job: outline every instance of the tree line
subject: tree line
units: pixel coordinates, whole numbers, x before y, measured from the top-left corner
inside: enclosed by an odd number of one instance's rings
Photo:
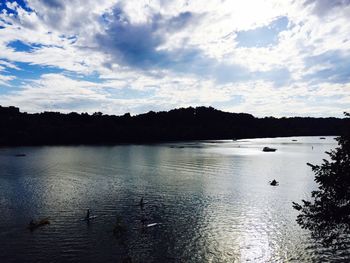
[[[231,139],[294,136],[315,136],[340,135],[348,120],[339,118],[316,118],[306,117],[276,118],[272,117],[258,118],[246,113],[233,113],[225,112],[209,107],[195,107],[181,108],[168,111],[155,112],[151,111],[147,113],[132,116],[128,113],[119,116],[103,114],[99,111],[93,114],[72,112],[65,114],[59,112],[23,113],[16,107],[0,107],[0,145],[45,145],[78,144],[106,144],[129,143],[144,143],[168,141],[200,140],[211,139]]]

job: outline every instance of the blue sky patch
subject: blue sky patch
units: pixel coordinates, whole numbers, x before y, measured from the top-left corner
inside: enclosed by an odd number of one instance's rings
[[[25,10],[27,11],[31,11],[31,9],[26,5],[25,0],[11,0],[9,1],[5,1],[0,3],[0,8],[7,11],[10,14],[17,15],[17,14],[14,10],[10,9],[7,7],[5,2],[11,3],[15,2],[21,7]]]
[[[153,90],[137,90],[130,87],[130,88],[117,89],[113,88],[107,88],[103,90],[106,90],[110,94],[110,98],[121,99],[119,98],[126,99],[141,99],[146,98],[150,96],[154,96],[155,95],[155,91]]]
[[[29,80],[38,79],[43,74],[56,73],[60,73],[64,72],[62,69],[55,67],[42,66],[29,63],[20,62],[16,62],[15,65],[21,70],[19,70],[12,68],[6,67],[6,72],[11,75],[15,75],[18,78],[24,80]]]
[[[317,83],[325,81],[335,83],[348,83],[350,80],[350,57],[343,54],[337,51],[329,51],[322,54],[316,56],[306,57],[305,62],[306,67],[311,67],[319,65],[324,68],[304,76],[304,80],[313,81],[313,83]]]
[[[278,41],[278,34],[283,31],[287,29],[288,23],[289,22],[287,17],[280,17],[272,22],[267,26],[257,28],[252,30],[242,31],[237,32],[236,40],[238,43],[238,47],[249,47],[247,48],[256,47],[264,47],[276,45]]]
[[[15,51],[20,52],[30,52],[34,50],[34,47],[23,42],[19,40],[16,40],[11,42],[6,46],[13,48]]]

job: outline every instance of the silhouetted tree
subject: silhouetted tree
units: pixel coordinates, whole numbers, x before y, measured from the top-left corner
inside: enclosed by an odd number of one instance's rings
[[[303,228],[311,230],[311,235],[321,241],[324,245],[329,246],[333,245],[336,246],[349,242],[350,236],[350,128],[347,121],[345,133],[337,139],[339,146],[334,150],[328,153],[330,157],[330,161],[326,160],[320,165],[316,165],[308,164],[315,173],[315,181],[319,186],[318,190],[312,192],[313,201],[307,201],[303,200],[301,205],[293,202],[293,207],[301,212],[297,217],[297,221]],[[350,114],[345,114],[348,118]]]
[[[94,111],[93,116],[98,116],[99,117],[103,115],[103,113],[101,112],[95,112]]]

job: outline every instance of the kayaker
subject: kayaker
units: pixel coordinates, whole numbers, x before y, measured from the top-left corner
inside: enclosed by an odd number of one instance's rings
[[[142,197],[139,203],[139,204],[142,208],[144,205],[143,197]]]
[[[88,208],[87,211],[86,218],[84,219],[89,220],[90,218],[90,211]]]

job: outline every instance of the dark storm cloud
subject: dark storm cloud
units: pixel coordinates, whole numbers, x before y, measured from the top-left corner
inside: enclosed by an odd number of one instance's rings
[[[150,22],[132,24],[120,8],[115,8],[112,16],[105,20],[109,21],[107,29],[104,33],[96,35],[96,41],[103,51],[108,52],[115,59],[117,63],[120,63],[141,68],[158,67],[167,67],[174,62],[180,63],[192,59],[193,56],[198,55],[199,51],[191,50],[187,50],[180,48],[174,51],[167,51],[158,49],[161,45],[165,43],[166,39],[168,33],[179,31],[188,25],[191,20],[196,18],[191,12],[185,12],[171,18],[165,18],[158,14],[152,15]]]
[[[157,49],[167,40],[168,34],[178,31],[185,27],[192,21],[197,18],[193,13],[186,12],[170,18],[165,18],[157,14],[153,15],[149,22],[133,24],[124,13],[121,8],[116,8],[111,16],[104,19],[109,22],[105,33],[96,35],[96,42],[100,50],[111,55],[112,59],[111,63],[115,63],[143,70],[156,69],[167,69],[179,73],[192,74],[206,78],[211,78],[215,79],[217,83],[222,84],[258,79],[271,80],[280,83],[290,80],[289,72],[285,69],[272,70],[267,72],[250,72],[247,68],[240,65],[232,64],[225,64],[207,56],[199,49],[184,46],[173,50]]]

